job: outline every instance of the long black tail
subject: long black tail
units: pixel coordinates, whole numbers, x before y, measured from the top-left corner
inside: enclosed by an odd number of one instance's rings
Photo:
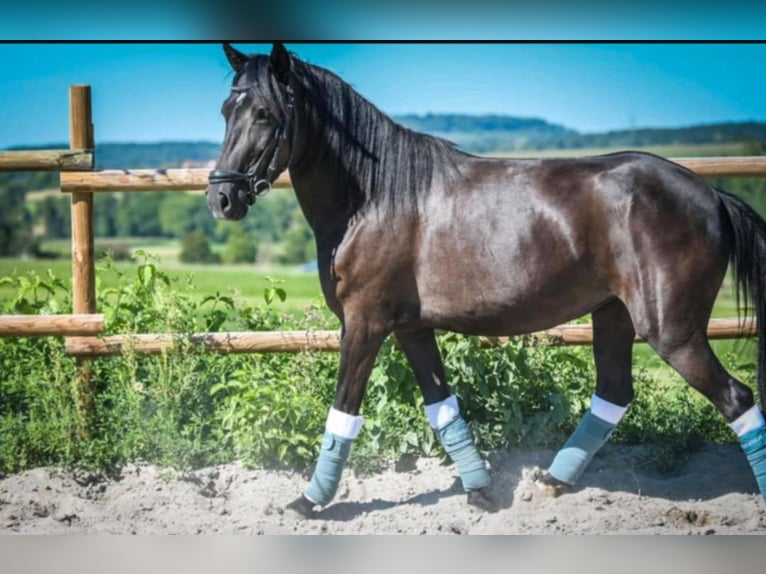
[[[729,257],[735,283],[737,307],[745,315],[749,315],[754,308],[757,322],[758,350],[757,381],[761,410],[766,412],[766,221],[742,200],[717,188],[732,227],[733,245]]]

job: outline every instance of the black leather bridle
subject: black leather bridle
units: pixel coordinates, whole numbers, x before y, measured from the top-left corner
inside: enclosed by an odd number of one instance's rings
[[[234,182],[245,182],[249,185],[246,200],[249,206],[253,205],[257,199],[270,191],[274,182],[280,174],[288,168],[292,153],[292,139],[294,115],[294,96],[292,87],[289,82],[284,89],[286,101],[284,123],[279,127],[275,136],[260,154],[255,164],[248,172],[242,172],[216,169],[210,172],[208,180],[209,184],[216,184]],[[267,169],[263,173],[263,164],[268,160],[269,162]]]

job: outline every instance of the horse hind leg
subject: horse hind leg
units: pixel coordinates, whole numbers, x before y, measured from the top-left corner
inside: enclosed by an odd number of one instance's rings
[[[622,301],[615,299],[592,313],[594,343],[593,348],[597,378],[596,390],[590,408],[564,446],[557,454],[548,470],[543,472],[536,481],[538,488],[548,495],[555,496],[575,484],[596,453],[611,435],[634,396],[631,367],[632,363],[632,348],[635,335],[634,327],[629,313]]]
[[[395,335],[412,368],[424,399],[426,416],[444,448],[456,466],[467,497],[467,504],[488,512],[497,512],[497,506],[488,493],[491,479],[485,463],[474,443],[470,429],[461,415],[456,397],[449,392],[443,365],[433,330],[422,329],[415,331],[395,331]]]
[[[713,353],[704,330],[696,331],[688,340],[681,343],[662,339],[649,341],[661,357],[683,376],[687,382],[714,404],[724,417],[736,434],[754,474],[761,494],[766,498],[766,426],[763,415],[754,402],[753,392],[746,386],[728,373]]]
[[[726,371],[711,349],[704,330],[697,330],[691,336],[680,342],[664,337],[649,337],[648,341],[662,359],[670,365],[695,389],[712,402],[730,424],[755,405],[752,391]]]

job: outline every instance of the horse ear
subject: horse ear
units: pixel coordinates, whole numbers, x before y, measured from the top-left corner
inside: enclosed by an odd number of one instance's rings
[[[279,42],[274,42],[270,58],[273,72],[279,82],[286,85],[289,81],[289,76],[292,65],[292,60],[290,54],[285,48],[283,44]]]
[[[228,43],[224,43],[223,48],[227,58],[231,66],[235,72],[239,72],[244,68],[249,58],[244,54],[235,49]]]

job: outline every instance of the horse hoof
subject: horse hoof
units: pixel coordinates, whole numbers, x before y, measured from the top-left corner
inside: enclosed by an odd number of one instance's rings
[[[467,492],[467,502],[468,504],[488,513],[494,513],[498,511],[498,508],[496,504],[489,496],[485,488]]]
[[[556,497],[569,489],[572,486],[555,478],[546,471],[542,471],[538,477],[536,477],[534,483],[541,492],[547,496],[555,498]]]
[[[314,503],[308,500],[305,496],[301,495],[286,506],[286,510],[290,511],[298,517],[304,519],[311,519],[315,517],[314,507]]]

